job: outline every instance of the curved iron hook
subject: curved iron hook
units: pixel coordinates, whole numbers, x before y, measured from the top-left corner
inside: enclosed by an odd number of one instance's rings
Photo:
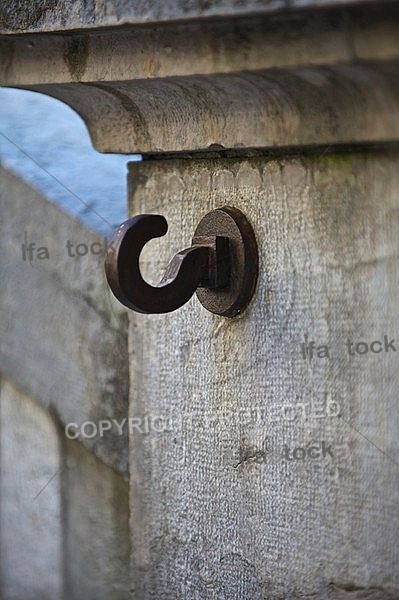
[[[209,271],[213,246],[216,242],[216,238],[208,240],[210,244],[200,245],[195,245],[180,252],[173,257],[160,283],[155,287],[147,283],[141,275],[139,264],[139,257],[142,249],[149,240],[166,234],[168,227],[166,219],[162,215],[143,214],[129,219],[120,225],[114,235],[112,244],[108,251],[105,263],[106,274],[108,282],[114,294],[125,306],[142,313],[164,313],[173,311],[185,304],[195,292],[199,285],[210,281]]]
[[[160,283],[155,287],[147,283],[140,273],[139,258],[144,245],[151,239],[165,235],[168,228],[166,219],[159,215],[146,214],[133,217],[120,225],[116,231],[106,257],[105,266],[107,279],[113,293],[125,306],[141,313],[164,313],[173,311],[185,304],[195,292],[202,305],[212,313],[228,317],[239,315],[248,306],[256,288],[258,272],[258,250],[254,232],[246,217],[238,208],[226,206],[208,212],[202,219],[195,230],[191,247],[180,252],[173,257]]]

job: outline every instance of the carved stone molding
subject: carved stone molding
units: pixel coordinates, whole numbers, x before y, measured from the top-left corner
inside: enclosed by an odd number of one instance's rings
[[[327,67],[302,68],[234,74],[88,84],[79,83],[33,86],[29,87],[60,99],[72,107],[83,117],[90,131],[94,145],[100,152],[141,153],[165,153],[187,151],[256,148],[268,149],[343,144],[393,142],[399,140],[399,62],[386,64],[338,65]]]
[[[232,18],[163,23],[79,32],[45,33],[0,36],[0,84],[42,92],[64,101],[80,114],[88,126],[95,148],[101,152],[139,153],[143,154],[210,151],[276,150],[334,145],[390,143],[399,141],[399,3],[386,3],[378,5],[344,7]]]

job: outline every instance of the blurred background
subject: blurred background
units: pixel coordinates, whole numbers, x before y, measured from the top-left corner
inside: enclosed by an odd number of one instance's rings
[[[105,245],[104,236],[109,239],[115,226],[126,219],[126,162],[141,159],[135,155],[103,155],[93,149],[87,128],[75,112],[59,101],[35,92],[2,88],[0,92],[0,532],[0,600],[38,600],[126,598],[129,586],[128,465],[127,427],[120,436],[116,427],[100,436],[68,438],[64,431],[68,423],[98,422],[105,419],[121,421],[128,416],[127,312],[113,297],[106,283],[103,266]],[[81,243],[82,256],[67,254],[67,241],[75,247]],[[101,244],[101,253],[96,255],[88,249],[95,242]]]
[[[0,88],[0,162],[65,210],[82,221],[89,227],[105,235],[110,235],[113,227],[126,219],[126,164],[130,161],[140,160],[140,155],[103,155],[93,149],[87,128],[79,115],[68,106],[57,100],[39,93],[9,88]]]

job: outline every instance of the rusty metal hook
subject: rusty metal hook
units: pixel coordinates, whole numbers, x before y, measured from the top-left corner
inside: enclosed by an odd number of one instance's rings
[[[202,220],[197,228],[192,241],[192,246],[176,254],[170,262],[164,275],[159,284],[155,287],[147,283],[141,275],[139,263],[140,254],[145,244],[151,239],[165,235],[168,228],[167,221],[163,216],[147,214],[137,216],[127,220],[117,228],[106,257],[105,266],[107,279],[114,295],[126,306],[140,313],[164,313],[173,311],[185,304],[196,291],[201,303],[212,312],[226,316],[233,316],[239,313],[248,303],[254,291],[257,275],[257,248],[252,229],[242,213],[236,209],[224,207],[207,214]]]

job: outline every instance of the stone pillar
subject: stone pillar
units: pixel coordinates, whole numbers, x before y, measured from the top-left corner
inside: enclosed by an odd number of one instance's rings
[[[399,533],[397,520],[398,418],[396,390],[398,383],[398,303],[399,177],[397,152],[357,152],[288,156],[277,161],[271,157],[156,160],[130,165],[130,214],[161,212],[171,224],[167,236],[143,249],[143,271],[149,279],[158,280],[172,254],[188,245],[195,226],[207,211],[227,204],[243,210],[255,229],[260,255],[260,275],[255,297],[245,313],[231,320],[208,313],[195,298],[175,313],[159,315],[131,314],[131,356],[132,384],[130,417],[142,426],[131,430],[131,524],[136,597],[245,599],[318,597],[323,598],[397,598],[399,582],[395,558]]]

